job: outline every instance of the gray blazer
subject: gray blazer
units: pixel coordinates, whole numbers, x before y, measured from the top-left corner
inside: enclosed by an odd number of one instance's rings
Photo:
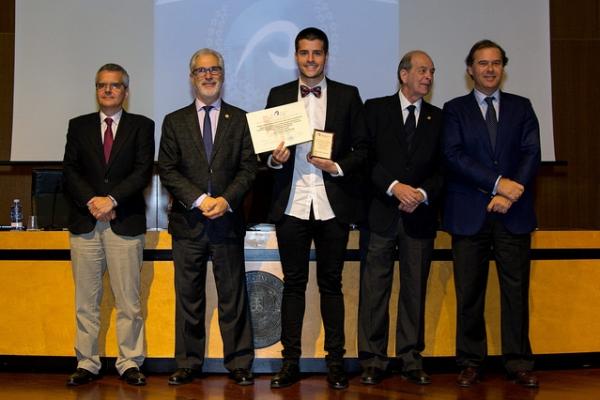
[[[199,237],[207,228],[212,238],[242,238],[245,233],[242,205],[244,197],[250,188],[256,174],[257,164],[244,111],[223,101],[217,126],[212,153],[209,158],[205,153],[195,103],[167,115],[163,121],[158,163],[158,168],[161,181],[174,198],[169,215],[169,231],[173,236],[187,238]],[[209,177],[211,184],[211,195],[215,197],[224,196],[232,210],[214,220],[209,220],[203,216],[198,208],[193,208],[193,202],[208,190]]]

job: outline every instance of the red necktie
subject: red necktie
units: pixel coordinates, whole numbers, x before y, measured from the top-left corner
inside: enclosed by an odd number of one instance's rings
[[[105,121],[107,125],[107,127],[104,133],[104,145],[103,143],[104,151],[104,155],[106,163],[108,163],[113,143],[113,133],[111,125],[112,125],[113,120],[110,118],[106,118]]]

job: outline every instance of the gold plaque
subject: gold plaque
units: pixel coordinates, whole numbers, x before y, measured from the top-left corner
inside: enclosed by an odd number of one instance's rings
[[[315,129],[313,134],[313,138],[311,152],[311,156],[326,159],[331,159],[334,139],[334,132],[326,132],[321,130]]]

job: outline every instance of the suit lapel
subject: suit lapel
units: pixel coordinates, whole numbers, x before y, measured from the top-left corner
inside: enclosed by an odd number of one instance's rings
[[[205,151],[204,144],[202,138],[202,133],[200,129],[200,123],[198,119],[198,114],[196,108],[195,101],[189,106],[187,107],[184,116],[182,123],[185,125],[184,130],[190,133],[190,137],[191,141],[196,148],[198,153],[204,157],[204,161],[208,163],[208,158]]]
[[[326,108],[325,129],[327,131],[331,130],[328,127],[332,126],[334,123],[339,102],[340,98],[337,94],[338,89],[335,83],[326,78],[327,86],[327,104]],[[336,142],[334,139],[334,147]]]
[[[504,149],[504,145],[506,142],[511,131],[509,128],[510,115],[514,115],[512,108],[513,104],[510,99],[510,97],[505,95],[504,93],[500,92],[500,104],[500,109],[498,121],[498,127],[496,140],[495,153],[498,155]]]
[[[469,120],[474,121],[476,134],[479,140],[483,143],[489,154],[493,159],[494,153],[492,148],[488,130],[485,119],[483,116],[475,95],[474,90],[468,95],[467,102],[468,105],[467,110],[469,114]]]
[[[221,99],[221,109],[219,113],[219,117],[217,126],[217,130],[214,137],[214,141],[212,150],[212,154],[209,158],[209,164],[212,163],[217,153],[222,145],[226,141],[225,139],[227,136],[232,122],[231,120],[231,116],[229,113],[229,105]]]
[[[115,136],[108,163],[107,164],[107,168],[110,168],[111,164],[116,158],[123,145],[128,139],[131,133],[132,126],[130,117],[127,112],[123,110],[119,123],[116,135]]]
[[[431,131],[431,120],[432,118],[430,105],[422,99],[421,107],[418,120],[415,134],[412,140],[411,150],[409,156],[410,159],[416,154],[419,148],[423,142],[429,141],[429,134]]]
[[[90,149],[93,149],[93,153],[98,159],[100,165],[106,166],[104,158],[104,154],[102,138],[103,133],[101,128],[100,113],[91,114],[86,126],[85,133],[90,144]]]
[[[398,146],[397,147],[403,152],[405,151],[406,147],[405,135],[403,119],[402,109],[398,93],[396,95],[392,95],[388,105],[389,108],[387,113],[385,114],[389,116],[389,129],[387,129],[391,136],[393,141],[397,142]]]
[[[298,101],[298,94],[299,80],[291,82],[283,88],[281,95],[283,100],[282,104],[286,104],[296,102]],[[290,165],[293,169],[295,158],[295,154],[296,146],[294,145],[287,148],[290,150],[290,155],[289,160],[292,162],[285,163]]]

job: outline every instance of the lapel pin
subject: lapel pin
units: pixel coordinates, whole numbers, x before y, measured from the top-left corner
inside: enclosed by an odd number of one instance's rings
[[[427,120],[431,120],[431,116],[427,116]]]
[[[225,114],[224,116],[226,120],[227,119],[229,118],[229,114]]]

